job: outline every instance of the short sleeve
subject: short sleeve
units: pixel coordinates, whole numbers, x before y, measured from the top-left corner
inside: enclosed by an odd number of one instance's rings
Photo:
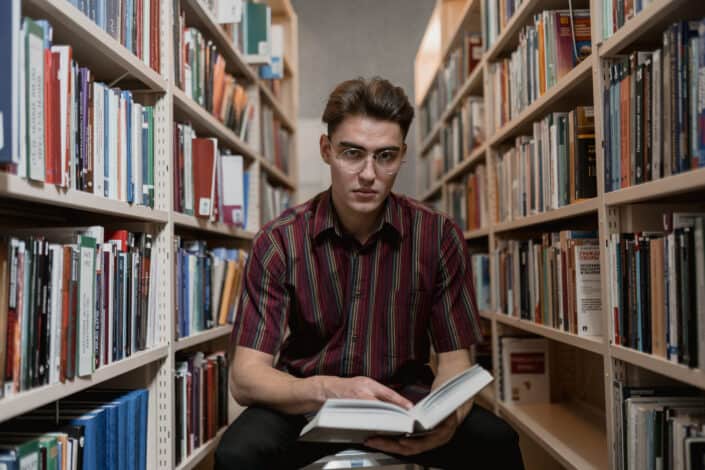
[[[431,339],[436,352],[445,352],[467,348],[481,341],[482,337],[473,283],[470,256],[462,233],[456,224],[445,218],[442,229],[440,248],[440,257],[436,275],[433,304],[430,327]]]
[[[269,232],[262,232],[255,238],[251,252],[246,265],[243,280],[242,293],[239,300],[238,311],[233,328],[231,339],[235,346],[243,346],[271,354],[278,352],[285,334],[289,311],[290,297],[284,282],[286,265],[283,251]]]

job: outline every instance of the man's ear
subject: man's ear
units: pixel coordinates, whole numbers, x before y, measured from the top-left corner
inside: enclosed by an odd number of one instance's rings
[[[330,165],[330,160],[332,153],[332,145],[329,138],[326,134],[322,134],[319,141],[320,151],[321,157],[326,164]]]

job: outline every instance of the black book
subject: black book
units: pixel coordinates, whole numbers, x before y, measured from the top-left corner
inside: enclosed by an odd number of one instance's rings
[[[698,356],[697,351],[697,318],[693,298],[695,294],[694,251],[694,237],[692,228],[687,227],[677,230],[676,235],[679,239],[679,255],[680,261],[679,272],[680,316],[680,322],[679,348],[682,357],[678,357],[681,362],[691,367],[697,367]]]

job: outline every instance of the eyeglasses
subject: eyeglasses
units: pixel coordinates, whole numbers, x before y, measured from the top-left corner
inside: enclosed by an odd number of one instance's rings
[[[345,171],[352,174],[356,174],[363,171],[367,163],[368,154],[373,156],[373,165],[376,172],[388,175],[392,175],[398,172],[403,161],[403,152],[399,149],[383,149],[376,151],[369,151],[365,149],[356,147],[346,147],[335,156],[341,167]]]

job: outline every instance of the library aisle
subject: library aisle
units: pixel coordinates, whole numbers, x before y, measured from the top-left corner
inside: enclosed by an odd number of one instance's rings
[[[259,229],[318,189],[311,158],[317,160],[318,124],[329,81],[307,80],[322,70],[347,69],[358,60],[321,43],[319,31],[301,31],[296,6],[309,15],[314,8],[296,0],[4,0],[0,12],[0,469],[210,469],[225,429],[243,410],[230,394],[228,346],[243,287],[243,274]],[[413,181],[402,192],[447,215],[460,227],[471,256],[472,274],[484,341],[471,349],[472,360],[491,372],[495,379],[475,400],[518,431],[526,469],[692,470],[705,467],[705,2],[698,0],[430,0],[422,18],[407,92],[416,109],[405,172]],[[316,1],[325,22],[302,17],[327,32],[349,4]],[[386,49],[364,53],[366,71],[379,60],[395,70],[386,53],[401,45],[379,30]],[[381,0],[364,15],[391,10]],[[316,112],[315,126],[307,122],[310,108]]]

